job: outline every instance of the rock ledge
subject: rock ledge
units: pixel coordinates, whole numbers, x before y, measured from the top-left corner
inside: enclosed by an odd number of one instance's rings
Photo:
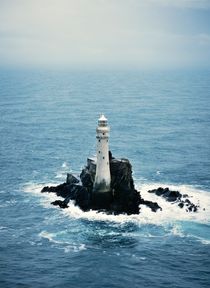
[[[132,167],[128,159],[119,159],[113,158],[111,153],[109,151],[111,179],[111,187],[110,191],[106,193],[96,194],[93,193],[93,185],[95,177],[96,165],[93,159],[89,158],[88,157],[87,164],[81,172],[79,177],[69,173],[67,175],[66,182],[56,186],[46,186],[41,191],[42,193],[47,192],[53,193],[64,198],[64,200],[57,200],[51,203],[62,208],[69,208],[68,204],[70,200],[74,200],[76,205],[78,205],[83,211],[87,211],[91,209],[100,211],[103,210],[110,214],[118,214],[125,213],[129,215],[134,214],[140,214],[141,206],[144,205],[150,208],[154,213],[162,209],[157,202],[153,202],[142,198],[140,192],[135,189],[135,187],[132,175]],[[148,191],[149,193],[153,193],[164,198],[167,202],[176,203],[181,208],[185,208],[187,212],[196,212],[200,206],[194,204],[188,199],[188,195],[183,195],[178,191],[172,191],[167,188],[160,187],[156,189]]]

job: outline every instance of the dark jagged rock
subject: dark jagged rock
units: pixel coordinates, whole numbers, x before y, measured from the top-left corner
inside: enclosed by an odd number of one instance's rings
[[[82,171],[80,175],[80,178],[83,186],[86,187],[90,192],[93,188],[93,175],[86,166]]]
[[[65,198],[65,201],[57,200],[52,203],[54,205],[58,205],[62,208],[68,208],[67,204],[68,204],[70,200],[74,200],[76,205],[78,205],[82,210],[86,211],[89,209],[90,205],[90,196],[88,191],[87,188],[77,184],[73,184],[69,185],[65,183],[64,183],[57,186],[53,186],[49,187],[47,186],[43,188],[41,192],[49,192],[56,193],[56,195]]]
[[[90,209],[90,195],[87,188],[84,187],[80,185],[75,185],[74,188],[74,197],[76,198],[72,200],[75,200],[75,204],[79,206],[83,211],[86,211]]]
[[[161,196],[165,198],[166,200],[170,202],[174,202],[181,199],[182,195],[179,191],[173,191],[169,190],[168,186],[167,188],[165,188],[159,187],[159,188],[147,191],[149,192],[147,193],[153,193],[157,195],[157,196]]]
[[[111,151],[109,149],[109,160],[111,163],[111,160],[115,159],[113,156]]]
[[[51,192],[56,193],[57,196],[61,196],[61,197],[65,198],[70,196],[73,197],[73,193],[72,188],[75,184],[80,182],[73,174],[67,173],[67,175],[66,182],[62,184],[56,185],[58,186],[46,186],[41,190],[42,194],[44,192]]]
[[[113,157],[111,152],[109,152],[111,179],[111,189],[107,198],[107,194],[104,200],[103,198],[104,194],[99,195],[101,199],[96,199],[93,193],[93,185],[95,177],[95,170],[96,172],[95,162],[89,159],[86,167],[82,171],[80,175],[81,185],[77,184],[80,182],[74,175],[68,173],[67,176],[66,182],[57,186],[44,187],[41,192],[51,192],[66,199],[62,200],[57,200],[51,203],[62,208],[67,208],[70,200],[74,200],[76,205],[78,205],[82,210],[86,211],[90,209],[99,210],[105,210],[106,212],[116,214],[125,213],[129,215],[134,214],[139,214],[140,210],[139,207],[141,204],[150,207],[152,211],[156,212],[159,209],[161,209],[157,203],[150,201],[146,201],[142,199],[139,192],[135,189],[132,174],[132,167],[128,159],[116,159]]]
[[[184,199],[186,200],[180,200],[182,201],[178,204],[181,204],[183,209],[184,206],[186,210],[188,212],[197,212],[197,211],[199,207],[199,205],[196,205],[192,203],[189,199]]]
[[[104,193],[100,194],[100,199],[96,199],[93,193],[93,185],[95,177],[96,166],[94,160],[88,159],[87,165],[81,172],[80,176],[81,184],[77,184],[80,182],[75,176],[71,174],[67,174],[66,182],[57,186],[44,187],[41,192],[50,192],[55,193],[59,196],[65,198],[64,201],[58,200],[51,204],[60,206],[62,208],[67,208],[70,200],[74,200],[76,205],[78,205],[82,210],[86,211],[90,209],[98,210],[99,209],[104,209],[110,213],[118,214],[120,213],[135,214],[139,214],[139,206],[141,203],[141,197],[139,192],[135,189],[133,180],[132,175],[132,167],[128,159],[116,159],[113,157],[111,152],[109,152],[110,165],[111,179],[111,188],[109,193],[108,191],[109,197],[106,196],[103,200]],[[150,201],[148,201],[145,205],[149,204]]]
[[[44,192],[49,192],[49,193],[51,192],[56,193],[57,196],[60,196],[64,198],[70,195],[71,193],[71,185],[67,184],[68,183],[64,183],[56,186],[46,186],[41,190],[42,194]]]
[[[173,191],[169,190],[168,186],[167,188],[165,188],[159,187],[159,188],[152,190],[147,191],[150,193],[154,193],[158,196],[162,196],[167,199],[166,200],[170,202],[174,202],[181,199],[182,195],[179,191]]]
[[[111,210],[116,214],[123,213],[127,213],[128,215],[133,214],[139,214],[139,206],[141,202],[141,197],[139,192],[135,189],[133,180],[132,175],[132,167],[128,159],[116,159],[112,157],[112,154],[110,154],[110,161],[111,183],[111,188],[113,197],[112,202],[110,206],[110,210]]]
[[[153,212],[157,212],[158,209],[161,210],[163,209],[157,204],[159,203],[150,201],[147,200],[141,199],[141,204],[144,205],[145,205],[150,208]]]
[[[181,208],[185,207],[184,206],[184,203],[182,202],[181,202],[177,205]]]
[[[76,178],[73,174],[67,173],[66,183],[69,184],[76,184],[80,182],[78,178]]]
[[[132,167],[128,159],[117,159],[113,157],[111,152],[109,152],[111,179],[111,187],[109,192],[98,194],[100,193],[95,194],[93,188],[96,170],[96,165],[94,159],[88,158],[87,165],[82,171],[80,175],[80,180],[72,174],[67,174],[66,182],[57,186],[47,186],[43,188],[41,192],[49,192],[56,193],[56,195],[64,198],[64,200],[57,200],[51,203],[62,208],[67,208],[69,201],[73,200],[84,212],[92,209],[100,211],[105,211],[109,214],[116,214],[125,213],[129,215],[134,214],[139,214],[141,205],[144,205],[148,207],[154,212],[162,209],[157,202],[148,201],[143,199],[140,194],[135,188],[132,173]],[[160,187],[156,189],[148,191],[149,193],[153,193],[164,198],[169,202],[174,203],[178,203],[179,208],[185,208],[187,212],[195,212],[198,210],[199,206],[192,203],[186,194],[182,195],[179,191],[174,191]]]
[[[119,190],[115,190],[113,197],[113,200],[110,206],[110,210],[115,214],[125,213],[129,215],[134,214],[139,214],[139,206],[141,202],[141,198],[139,192],[134,189],[135,190],[127,189],[123,189]]]
[[[134,190],[134,184],[132,176],[132,167],[128,159],[118,159],[112,158],[110,162],[111,182],[111,188],[117,191],[118,190]]]
[[[184,194],[182,195],[179,191],[175,191],[169,190],[168,186],[167,188],[165,188],[159,187],[159,188],[147,191],[150,193],[153,193],[157,195],[157,196],[161,196],[165,198],[168,202],[172,202],[177,203],[180,208],[185,208],[187,212],[197,212],[199,205],[197,205],[191,202],[187,197],[190,197],[186,194]]]
[[[65,202],[65,201],[60,200],[56,200],[50,203],[53,205],[58,206],[61,208],[68,208],[69,207]]]
[[[95,177],[96,166],[93,160],[89,159],[86,167],[81,171],[80,177],[82,184],[88,191],[90,196],[89,203],[89,208],[94,210],[103,209],[110,211],[115,214],[123,213],[132,214],[139,214],[139,206],[141,197],[139,193],[135,190],[132,175],[132,167],[128,159],[123,159],[120,160],[113,157],[111,152],[109,152],[110,165],[111,181],[111,191],[105,194],[97,195],[93,194],[93,185]]]

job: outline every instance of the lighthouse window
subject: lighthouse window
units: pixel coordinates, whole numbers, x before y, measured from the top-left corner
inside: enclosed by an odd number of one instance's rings
[[[100,155],[100,153],[102,151],[98,151]]]
[[[100,139],[97,141],[100,142]]]
[[[105,157],[102,158],[105,159]]]
[[[105,133],[102,134],[105,135]]]

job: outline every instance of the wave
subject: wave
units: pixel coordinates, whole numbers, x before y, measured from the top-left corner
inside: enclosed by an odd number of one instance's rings
[[[17,202],[17,200],[13,199],[9,200],[5,200],[7,201],[2,200],[0,203],[0,208],[6,208],[4,207],[14,206]]]
[[[160,222],[183,221],[192,221],[202,223],[210,223],[210,192],[202,190],[190,185],[186,185],[180,184],[181,185],[170,184],[166,184],[155,182],[157,183],[145,183],[137,185],[137,189],[141,191],[142,197],[149,200],[157,202],[162,207],[162,211],[158,211],[158,217],[156,217],[149,211],[146,210],[145,213],[148,219],[157,218],[153,220]],[[157,188],[158,187],[169,187],[170,190],[180,191],[182,195],[183,194],[187,194],[193,203],[199,206],[198,212],[192,213],[188,212],[183,208],[178,207],[176,203],[172,203],[168,202],[162,197],[156,195],[152,193],[148,193],[147,191]]]
[[[56,173],[55,178],[60,180],[61,182],[61,180],[65,181],[67,172],[71,172],[71,170],[69,164],[67,162],[63,162],[60,168]]]
[[[44,206],[46,208],[50,208],[55,207],[50,203],[52,202],[59,199],[59,200],[63,200],[63,198],[58,196],[54,193],[50,193],[46,192],[47,193],[41,193],[42,188],[45,186],[55,186],[59,184],[61,184],[56,182],[46,183],[38,183],[28,182],[23,185],[22,190],[25,192],[30,193],[34,195],[39,196],[40,201],[43,207]]]
[[[45,231],[43,231],[39,233],[39,237],[42,238],[47,239],[48,241],[53,243],[54,244],[58,244],[63,246],[61,247],[64,251],[65,253],[74,252],[79,252],[87,249],[85,244],[81,243],[70,243],[69,241],[65,241],[62,239],[58,240],[57,238],[59,233],[52,233]]]
[[[125,223],[131,221],[140,224],[151,224],[162,225],[166,223],[170,223],[176,221],[189,221],[201,223],[210,223],[210,193],[208,192],[189,185],[181,185],[157,183],[137,183],[137,188],[140,192],[142,197],[148,200],[155,201],[162,207],[162,211],[158,210],[156,213],[152,212],[149,208],[143,205],[141,207],[141,213],[138,215],[127,215],[123,214],[119,215],[108,215],[105,213],[92,210],[84,212],[77,206],[75,206],[73,200],[69,204],[69,208],[63,209],[59,209],[65,215],[75,218],[87,219],[90,221],[107,221]],[[177,190],[184,194],[188,194],[188,195],[192,202],[200,206],[198,212],[192,213],[188,212],[183,208],[178,207],[175,203],[168,202],[163,198],[152,193],[146,192],[161,186],[162,187],[168,187],[172,190]],[[53,207],[57,209],[49,203],[57,199],[64,199],[57,196],[53,193],[39,193],[44,186],[51,186],[59,184],[57,183],[42,183],[38,184],[29,182],[24,185],[23,189],[24,191],[39,195],[41,200],[41,204],[47,207]]]
[[[94,222],[106,223],[109,231],[105,233],[112,233],[116,227],[124,227],[121,236],[128,237],[130,232],[124,228],[131,224],[140,228],[141,237],[151,238],[158,237],[174,236],[175,237],[186,237],[199,242],[204,245],[210,245],[210,238],[205,232],[209,226],[210,222],[210,192],[188,185],[181,185],[157,183],[137,183],[137,188],[140,192],[142,197],[148,200],[155,201],[162,207],[162,211],[153,212],[147,207],[143,205],[141,207],[141,213],[138,215],[129,215],[124,214],[118,215],[108,215],[105,213],[92,210],[84,213],[79,207],[74,205],[74,201],[70,201],[69,207],[64,210],[50,204],[54,200],[63,198],[57,196],[53,193],[39,193],[44,186],[50,186],[60,184],[58,183],[34,183],[30,182],[25,184],[22,190],[37,197],[38,201],[44,208],[57,209],[58,213],[57,216],[65,219],[68,218],[81,221],[87,221],[94,224]],[[147,192],[149,190],[157,188],[158,187],[168,187],[172,190],[178,190],[183,194],[187,194],[192,202],[200,206],[198,212],[193,213],[187,212],[184,208],[182,209],[175,204],[168,202],[163,198]],[[67,241],[55,233],[50,233],[43,230],[39,235],[40,237],[45,238],[56,245],[61,245],[65,252],[76,252],[86,247],[80,247],[81,243],[75,244],[71,244]],[[133,232],[135,231],[131,231],[132,237],[134,237]],[[51,221],[54,221],[52,216]]]
[[[4,226],[0,226],[0,231],[3,230],[7,229],[8,228]]]

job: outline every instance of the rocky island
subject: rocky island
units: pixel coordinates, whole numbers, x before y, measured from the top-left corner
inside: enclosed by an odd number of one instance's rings
[[[107,125],[107,120],[103,114],[98,121],[98,126],[96,130],[97,146],[97,154],[95,158],[87,158],[87,164],[81,172],[79,177],[69,173],[67,175],[66,182],[56,186],[46,186],[40,191],[43,192],[57,193],[55,194],[64,198],[64,200],[57,200],[51,203],[59,206],[62,208],[67,208],[69,203],[72,199],[83,211],[87,211],[91,209],[105,212],[111,214],[118,214],[125,213],[129,215],[134,214],[139,214],[141,210],[142,205],[145,205],[155,212],[162,209],[157,202],[153,202],[142,198],[140,192],[135,189],[134,181],[132,175],[132,167],[130,161],[127,159],[118,159],[114,158],[108,148],[109,128]],[[158,187],[158,188],[147,192],[149,193],[153,193],[172,203],[176,203],[181,208],[185,208],[187,212],[196,212],[199,207],[191,202],[188,198],[188,195],[183,195],[178,191],[172,191],[167,188]]]

